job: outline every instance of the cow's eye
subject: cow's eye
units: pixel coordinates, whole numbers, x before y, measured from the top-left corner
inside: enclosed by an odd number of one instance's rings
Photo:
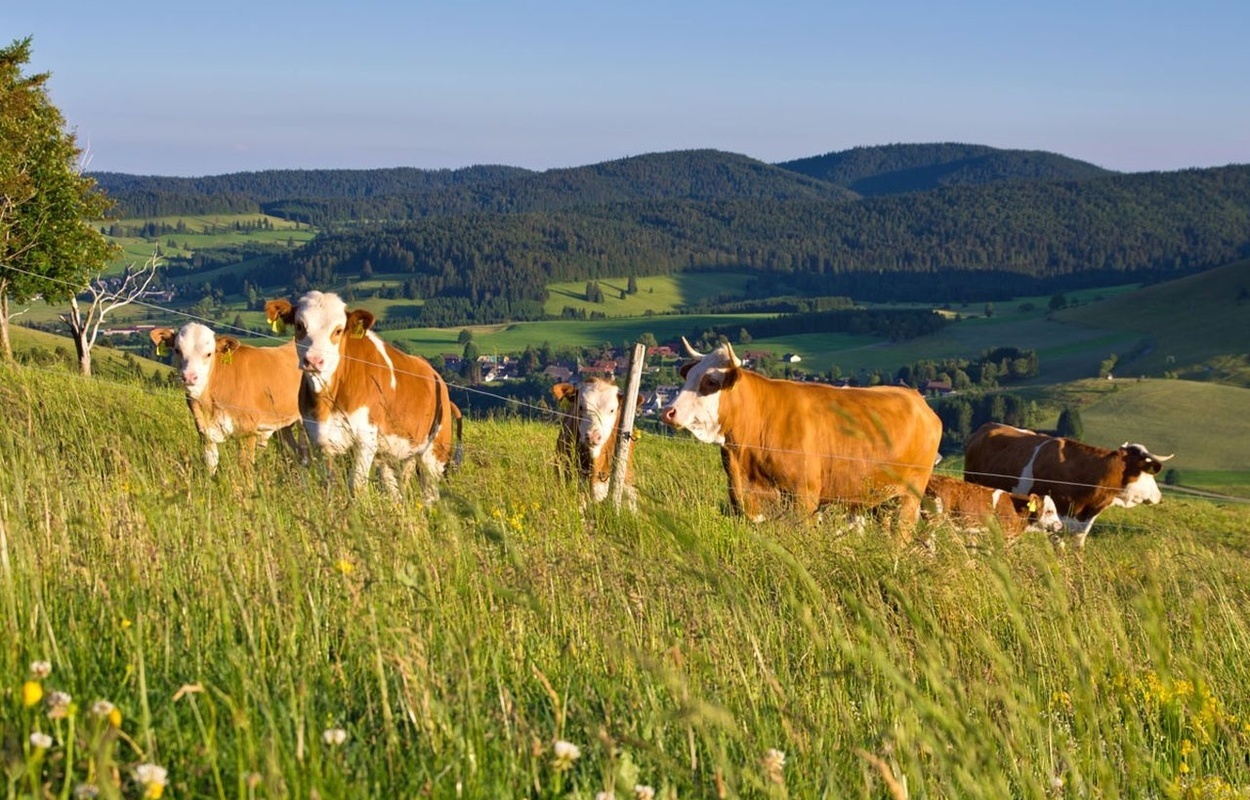
[[[702,396],[710,395],[719,391],[721,387],[719,377],[712,373],[708,373],[703,376],[700,382],[698,390],[698,394]]]
[[[295,336],[300,339],[304,338],[306,334],[305,326],[301,323],[297,322],[294,328]]]

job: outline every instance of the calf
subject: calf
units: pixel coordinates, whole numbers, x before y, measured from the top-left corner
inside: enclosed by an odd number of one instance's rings
[[[600,502],[608,497],[610,476],[617,446],[621,405],[624,397],[615,384],[600,378],[590,378],[578,386],[568,383],[558,383],[551,389],[563,416],[557,442],[557,468],[564,477],[576,476],[589,488],[592,501]],[[627,456],[624,493],[631,508],[636,507],[637,493],[633,483],[632,447]]]
[[[1055,542],[1056,536],[1064,527],[1052,498],[1035,494],[1019,495],[971,483],[956,478],[933,474],[926,485],[925,496],[929,501],[921,509],[927,512],[929,505],[933,508],[933,517],[947,520],[955,527],[970,533],[983,532],[987,523],[994,520],[1006,538],[1015,538],[1027,530],[1046,531]]]
[[[294,305],[282,298],[266,303],[266,314],[272,324],[294,326],[296,361],[303,375],[299,393],[299,408],[312,441],[331,457],[354,449],[355,457],[349,484],[354,493],[367,483],[375,457],[383,457],[380,467],[384,483],[395,497],[400,493],[392,464],[400,464],[406,477],[415,465],[425,501],[432,502],[438,499],[438,484],[459,451],[459,415],[450,399],[446,383],[424,358],[407,354],[385,342],[371,330],[376,318],[367,310],[349,310],[337,294],[309,291]]]
[[[1154,477],[1172,456],[1154,456],[1142,445],[1125,443],[1117,449],[1100,448],[1063,437],[1057,437],[995,423],[986,423],[971,435],[965,447],[965,478],[970,481],[1019,494],[1034,492],[1052,496],[1067,530],[1075,533],[1075,547],[1082,547],[1090,529],[1100,513],[1110,506],[1132,507],[1140,504],[1157,504],[1163,498]]]
[[[186,399],[202,442],[205,461],[211,474],[216,472],[219,461],[218,445],[231,437],[240,439],[240,460],[245,469],[251,469],[257,446],[264,446],[276,431],[305,461],[307,457],[306,446],[294,436],[293,426],[300,421],[298,398],[301,377],[293,343],[277,347],[261,348],[241,344],[233,336],[219,336],[202,324],[193,322],[185,324],[177,333],[171,328],[157,328],[149,334],[159,353],[171,350],[186,393]]]

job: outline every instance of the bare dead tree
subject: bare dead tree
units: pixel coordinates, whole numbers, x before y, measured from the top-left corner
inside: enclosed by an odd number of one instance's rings
[[[75,344],[81,375],[91,376],[91,351],[97,340],[100,328],[107,314],[147,296],[160,264],[159,253],[154,253],[143,266],[136,269],[134,264],[127,268],[120,278],[104,278],[100,273],[91,279],[81,295],[70,297],[70,311],[61,317],[69,328]]]

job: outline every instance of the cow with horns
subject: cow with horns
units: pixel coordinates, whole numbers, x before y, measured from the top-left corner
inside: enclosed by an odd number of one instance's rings
[[[699,441],[720,445],[732,509],[755,521],[765,518],[765,508],[787,498],[808,514],[829,503],[854,509],[874,508],[897,499],[899,530],[910,531],[918,519],[922,495],[937,458],[942,428],[938,417],[917,391],[901,387],[843,388],[820,384],[771,379],[746,370],[728,342],[706,354],[696,351],[683,336],[684,349],[692,360],[680,368],[685,383],[675,398],[661,410],[660,420],[672,428],[688,430]]]
[[[367,483],[375,456],[382,456],[381,471],[384,484],[396,498],[400,489],[392,465],[401,464],[405,480],[415,465],[425,501],[438,499],[438,482],[459,459],[460,415],[451,401],[446,383],[424,358],[407,354],[385,342],[373,331],[374,315],[364,309],[349,310],[337,294],[309,291],[293,305],[283,298],[266,303],[266,316],[276,329],[293,325],[298,366],[303,375],[299,393],[300,410],[311,440],[330,456],[356,451],[350,486],[354,493]]]
[[[1158,504],[1163,497],[1154,476],[1173,455],[1156,456],[1140,444],[1125,443],[1116,449],[1101,448],[1067,438],[1048,435],[997,423],[986,423],[973,433],[965,445],[965,480],[1018,494],[1036,493],[1050,495],[1054,500],[1067,530],[1074,533],[1074,547],[1082,547],[1093,523],[1104,510],[1112,506],[1131,507],[1141,504]]]

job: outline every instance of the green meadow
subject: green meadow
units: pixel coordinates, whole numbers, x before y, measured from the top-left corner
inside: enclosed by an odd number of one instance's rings
[[[1040,534],[1008,544],[991,534],[973,549],[962,535],[938,526],[932,552],[878,527],[849,528],[834,509],[818,524],[786,516],[754,526],[729,516],[717,450],[684,437],[646,435],[637,442],[639,511],[581,510],[578,493],[553,477],[555,422],[466,420],[464,463],[433,507],[369,491],[354,499],[323,468],[301,469],[273,446],[245,476],[226,447],[219,476],[207,477],[182,395],[29,367],[0,367],[0,745],[9,797],[81,796],[140,797],[136,768],[150,763],[168,770],[168,797],[638,797],[782,798],[1241,797],[1250,789],[1250,662],[1246,661],[1250,504],[1217,504],[1169,492],[1161,506],[1106,511],[1082,553],[1055,553]]]

